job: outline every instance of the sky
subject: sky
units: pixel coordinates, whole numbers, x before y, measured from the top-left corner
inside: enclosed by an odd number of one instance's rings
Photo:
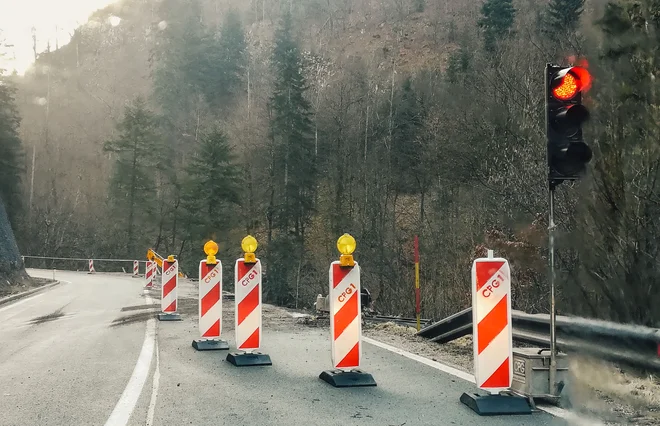
[[[1,51],[5,53],[5,58],[0,59],[0,66],[10,72],[15,70],[21,75],[33,64],[34,56],[32,46],[32,28],[35,27],[37,36],[37,52],[45,51],[49,40],[51,49],[55,48],[56,37],[60,47],[69,42],[70,36],[74,29],[88,21],[89,14],[119,0],[0,0],[0,46],[5,45]],[[112,24],[119,24],[117,20]]]

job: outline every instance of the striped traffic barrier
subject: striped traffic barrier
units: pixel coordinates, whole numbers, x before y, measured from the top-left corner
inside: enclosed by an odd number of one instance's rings
[[[154,268],[155,262],[150,261],[146,261],[145,270],[145,274],[146,288],[152,288],[153,286],[154,274]]]
[[[133,277],[139,277],[139,262],[138,260],[134,260],[133,263]]]
[[[94,263],[93,259],[89,259],[88,264],[89,262],[89,274],[94,274],[95,272]]]
[[[235,266],[235,331],[236,345],[239,352],[232,352],[228,354],[227,361],[238,367],[243,366],[272,365],[270,356],[259,351],[262,338],[262,276],[260,260],[256,258],[255,253],[258,245],[255,238],[249,235],[242,240],[241,246],[244,252],[244,257],[237,260]]]
[[[510,390],[513,374],[513,357],[511,303],[511,276],[508,261],[502,258],[494,258],[491,250],[487,258],[481,258],[474,260],[472,268],[472,296],[474,373],[476,385],[488,394],[464,393],[459,400],[481,415],[508,414],[531,414],[531,409],[526,399],[512,394],[506,395],[502,393]]]
[[[192,346],[197,350],[228,350],[229,346],[226,341],[220,339],[222,327],[222,265],[220,261],[216,259],[215,255],[218,251],[218,245],[213,241],[208,241],[203,248],[208,257],[201,261],[199,267],[199,326],[201,338],[193,341]]]
[[[177,311],[178,262],[171,254],[167,259],[163,260],[163,268],[161,290],[161,309],[162,313],[158,316],[159,320],[164,321],[179,321],[181,318]]]
[[[339,261],[332,262],[329,273],[329,301],[331,332],[331,356],[333,369],[322,372],[318,377],[336,387],[377,386],[371,374],[360,370],[361,360],[361,312],[360,269],[358,263],[354,261],[352,254],[356,247],[355,239],[348,234],[344,234],[338,239],[337,246],[341,254]]]

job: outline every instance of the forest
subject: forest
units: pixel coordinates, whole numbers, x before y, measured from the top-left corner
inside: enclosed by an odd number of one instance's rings
[[[204,242],[215,239],[229,278],[244,235],[256,236],[265,273],[264,298],[281,306],[310,307],[317,294],[327,294],[328,263],[337,258],[336,239],[347,231],[357,239],[356,259],[362,267],[362,285],[370,290],[380,313],[414,315],[413,236],[420,236],[422,318],[439,318],[470,306],[470,263],[491,249],[512,263],[514,308],[532,312],[549,312],[548,257],[548,197],[543,84],[545,63],[587,65],[595,81],[584,102],[592,113],[584,134],[595,155],[584,179],[558,186],[556,212],[558,312],[660,327],[660,101],[658,97],[660,70],[660,0],[124,0],[95,13],[73,33],[70,43],[35,54],[35,64],[24,76],[3,74],[0,90],[0,196],[7,209],[22,255],[143,259],[148,248],[178,257],[183,271],[195,277]]]

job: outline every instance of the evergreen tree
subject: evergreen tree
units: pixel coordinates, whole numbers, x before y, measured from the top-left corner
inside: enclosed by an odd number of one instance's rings
[[[496,42],[508,36],[513,25],[515,17],[515,10],[511,0],[486,0],[481,9],[482,16],[478,23],[484,32],[484,37],[485,49],[490,52],[496,48]]]
[[[452,83],[457,83],[462,81],[462,77],[469,70],[470,64],[470,54],[468,49],[462,47],[458,50],[450,54],[446,71],[447,80]]]
[[[154,83],[154,96],[164,116],[167,125],[171,126],[174,143],[181,134],[196,135],[198,118],[207,105],[200,105],[200,101],[206,99],[205,91],[210,85],[208,81],[209,60],[208,56],[212,54],[215,46],[212,35],[202,23],[202,12],[199,0],[184,2],[177,0],[163,0],[158,13],[166,26],[156,29],[160,32],[153,54],[155,61],[153,77]]]
[[[183,199],[187,217],[187,232],[191,241],[200,241],[204,239],[215,238],[226,240],[221,235],[229,231],[235,224],[233,220],[233,209],[239,202],[239,169],[236,163],[236,158],[233,153],[226,136],[221,130],[215,130],[202,138],[186,169],[188,176],[184,189]]]
[[[244,31],[239,14],[235,11],[230,11],[225,18],[221,31],[219,40],[215,40],[207,57],[207,80],[204,89],[205,95],[210,104],[220,106],[230,101],[232,97],[243,91],[247,62],[247,48]]]
[[[412,80],[409,78],[404,81],[396,103],[397,107],[393,120],[391,160],[394,173],[395,185],[398,191],[405,192],[414,192],[418,186],[415,181],[417,167],[420,163],[420,157],[425,154],[418,149],[417,139],[420,132],[423,128],[423,107],[420,99],[412,85]]]
[[[546,31],[551,35],[559,33],[563,34],[569,31],[573,32],[577,30],[584,7],[585,0],[551,0],[547,7],[546,26]]]
[[[296,266],[303,264],[305,233],[306,226],[311,219],[313,211],[317,178],[317,170],[310,102],[304,97],[307,87],[303,71],[302,60],[297,44],[293,39],[291,15],[287,12],[276,32],[273,62],[275,74],[274,91],[270,101],[272,113],[271,126],[271,151],[272,155],[270,193],[270,205],[268,210],[269,236],[273,234],[273,227],[278,231],[270,242],[267,254],[270,265],[285,255],[286,249],[289,257],[298,261],[281,263],[269,276],[269,285],[272,290],[268,293],[268,297],[280,304],[289,304],[293,298],[289,287],[291,282],[299,281]]]
[[[316,164],[314,152],[313,128],[311,120],[311,105],[305,97],[307,86],[303,72],[301,56],[292,34],[292,24],[291,15],[286,13],[280,27],[276,32],[273,59],[275,70],[274,92],[271,98],[273,116],[271,125],[275,144],[275,161],[278,166],[278,179],[282,185],[281,203],[278,214],[278,223],[281,230],[293,231],[296,236],[301,236],[313,210],[313,204],[316,181]]]
[[[124,117],[117,127],[119,134],[118,138],[105,143],[104,150],[116,154],[116,159],[114,167],[110,190],[111,201],[118,213],[125,221],[128,255],[134,254],[136,226],[144,222],[139,217],[145,217],[145,209],[148,213],[153,201],[154,182],[152,170],[161,165],[162,156],[156,119],[152,112],[148,110],[145,101],[139,96],[133,103],[125,108]]]
[[[20,118],[15,102],[15,89],[9,80],[1,76],[3,72],[0,68],[0,197],[4,202],[8,214],[11,220],[15,219],[20,207],[20,191],[21,179],[23,171],[22,164],[23,151],[18,132],[20,123]]]

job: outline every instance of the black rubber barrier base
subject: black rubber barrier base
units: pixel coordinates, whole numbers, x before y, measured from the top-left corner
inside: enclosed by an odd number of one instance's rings
[[[192,347],[199,351],[218,350],[229,350],[229,346],[227,342],[223,340],[214,340],[216,339],[209,340],[205,340],[199,339],[201,340],[192,340]]]
[[[179,313],[162,313],[158,315],[158,319],[161,321],[180,321],[182,320]]]
[[[271,366],[272,362],[270,356],[259,352],[243,353],[234,352],[230,352],[227,356],[226,360],[232,364],[237,367],[254,366]]]
[[[463,393],[460,398],[460,401],[481,416],[508,415],[527,414],[531,414],[532,410],[527,400],[522,397],[511,395],[483,395]]]
[[[371,374],[362,371],[358,369],[348,371],[340,370],[327,370],[322,372],[319,377],[321,379],[335,387],[341,388],[344,387],[353,387],[378,386]]]

